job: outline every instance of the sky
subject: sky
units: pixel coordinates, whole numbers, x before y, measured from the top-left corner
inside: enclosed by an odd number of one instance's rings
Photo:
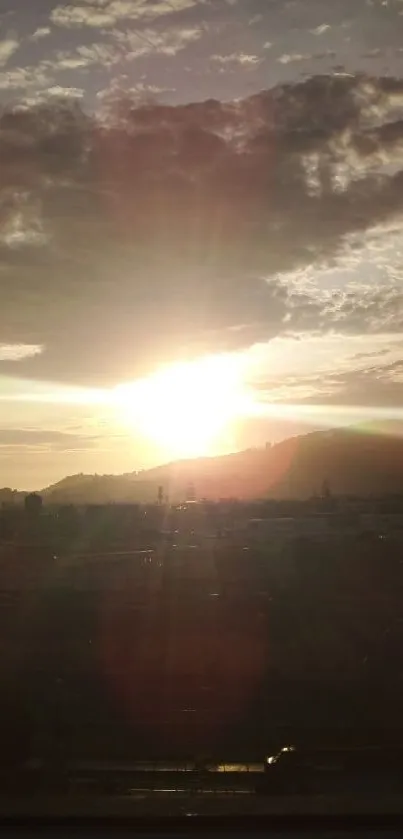
[[[209,454],[258,445],[301,431],[376,418],[402,419],[403,392],[403,0],[87,0],[59,3],[49,0],[0,0],[0,487],[35,489],[77,472],[120,473],[148,467],[178,454],[172,436],[161,433],[178,418],[176,436],[185,435],[197,409],[204,425],[239,393],[228,390],[228,376],[236,372],[247,392],[247,407],[210,442]],[[138,415],[139,382],[151,382],[154,392],[140,423]],[[182,363],[189,365],[184,379],[169,374]],[[157,383],[160,369],[168,371],[164,387]],[[202,359],[209,359],[207,380]]]

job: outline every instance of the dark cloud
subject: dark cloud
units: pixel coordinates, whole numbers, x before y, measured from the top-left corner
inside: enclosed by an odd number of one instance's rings
[[[398,101],[403,102],[403,83],[399,80],[317,76],[302,84],[285,86],[231,103],[211,101],[175,107],[113,99],[96,119],[84,114],[77,103],[63,101],[4,112],[0,119],[0,341],[45,345],[43,355],[20,362],[19,369],[24,376],[93,384],[133,377],[155,363],[189,353],[245,346],[291,329],[295,331],[337,329],[352,333],[402,330],[402,302],[398,287],[324,295],[285,284],[280,275],[309,265],[334,261],[351,233],[363,237],[368,229],[398,216],[403,210],[403,172],[387,177],[374,170],[374,153],[396,154],[403,128],[395,113]],[[338,172],[342,163],[349,172],[341,185]]]

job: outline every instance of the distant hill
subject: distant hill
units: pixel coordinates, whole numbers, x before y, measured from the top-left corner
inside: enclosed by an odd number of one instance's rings
[[[93,475],[79,474],[68,477],[40,491],[46,503],[69,504],[94,504],[152,502],[156,500],[158,487],[162,485],[165,493],[172,502],[184,500],[190,483],[194,484],[197,497],[214,499],[235,497],[245,499],[266,497],[289,498],[307,498],[320,491],[324,481],[328,481],[332,494],[372,495],[399,492],[403,492],[403,425],[396,423],[384,423],[357,428],[342,428],[315,432],[286,439],[276,445],[251,449],[223,456],[178,461],[139,472],[116,475]],[[22,502],[26,493],[0,488],[0,503]]]
[[[121,475],[76,475],[68,477],[41,491],[47,503],[111,503],[148,502],[156,500],[158,487],[162,486],[172,502],[185,499],[188,484],[194,483],[197,496],[215,499],[233,497],[244,499],[263,497],[293,498],[305,498],[320,490],[324,481],[328,482],[334,494],[372,495],[403,491],[403,428],[395,424],[386,423],[375,428],[372,424],[361,428],[342,428],[316,432],[287,439],[272,447],[257,448],[219,457],[179,461],[140,472]]]
[[[148,471],[146,476],[157,484],[162,484],[173,498],[184,491],[188,482],[193,480],[198,497],[237,497],[243,499],[262,497],[295,498],[307,498],[321,490],[324,481],[328,482],[334,494],[370,495],[398,492],[403,492],[403,435],[397,434],[397,427],[384,425],[380,428],[368,427],[336,429],[316,432],[287,439],[274,446],[261,449],[253,449],[223,457],[180,462]]]
[[[358,428],[344,428],[317,432],[280,443],[273,452],[275,462],[269,482],[268,494],[272,496],[304,498],[319,490],[325,480],[329,483],[332,493],[336,495],[355,495],[364,496],[403,492],[403,439],[402,428],[396,424],[384,424],[376,426],[369,425]]]
[[[41,490],[41,494],[47,503],[68,504],[91,504],[126,503],[155,501],[157,490],[154,482],[147,479],[147,472],[123,475],[104,475],[78,474],[64,478],[59,482]]]

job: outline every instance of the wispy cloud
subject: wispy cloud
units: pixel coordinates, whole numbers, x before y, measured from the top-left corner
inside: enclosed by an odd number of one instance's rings
[[[42,61],[36,65],[22,66],[0,72],[0,90],[15,89],[22,89],[27,90],[39,86],[39,87],[48,85],[52,83],[53,78],[50,74],[51,67],[47,61]]]
[[[111,67],[124,60],[129,62],[138,58],[154,54],[161,54],[167,56],[174,56],[183,49],[200,38],[204,31],[198,27],[169,27],[161,31],[148,28],[139,32],[131,30],[125,31],[117,29],[111,30],[110,35],[111,40],[95,42],[78,46],[74,51],[58,51],[55,57],[42,63],[43,72],[46,73],[86,68],[92,66],[100,65],[106,67]]]
[[[33,428],[22,428],[18,429],[4,428],[0,428],[0,444],[1,454],[4,455],[4,449],[12,454],[22,448],[33,453],[37,452],[40,453],[44,450],[51,451],[71,451],[92,448],[97,442],[98,438],[95,436],[89,436],[63,432],[58,430],[48,430]]]
[[[82,88],[72,87],[64,87],[59,85],[55,85],[50,87],[47,92],[48,96],[53,97],[71,99],[80,99],[84,96],[84,91]]]
[[[319,36],[323,34],[328,30],[330,29],[330,25],[325,23],[318,26],[312,30],[310,30],[311,34],[318,36]]]
[[[120,17],[109,12],[108,8],[99,8],[87,6],[78,6],[68,5],[66,6],[59,6],[52,10],[50,17],[52,23],[57,26],[69,28],[79,28],[84,26],[96,28],[113,26]]]
[[[261,23],[263,19],[263,15],[259,13],[254,15],[253,15],[248,22],[249,26],[253,26],[257,24],[257,23]]]
[[[110,66],[116,63],[121,57],[119,52],[113,45],[104,43],[94,43],[90,45],[84,45],[77,47],[76,56],[70,56],[70,60],[82,61],[84,63],[80,66],[88,66],[94,64],[101,64],[105,66]],[[69,56],[67,56],[62,63],[66,67],[69,60]]]
[[[34,41],[38,41],[44,38],[45,38],[51,34],[51,28],[47,26],[42,26],[44,27],[39,27],[34,31],[30,37],[30,39]]]
[[[235,53],[224,55],[215,54],[211,56],[211,61],[224,66],[234,64],[240,65],[245,67],[258,65],[263,60],[254,54],[246,54],[241,52],[239,53]]]
[[[139,100],[145,100],[149,97],[151,98],[167,92],[171,92],[175,89],[148,83],[141,81],[135,85],[130,87],[127,86],[127,76],[124,79],[115,81],[108,87],[98,91],[96,95],[98,100],[102,103],[102,106],[113,106],[121,101],[122,95],[129,98],[135,102]]]
[[[147,28],[140,31],[123,31],[118,29],[114,29],[111,34],[116,42],[120,47],[120,57],[130,61],[136,58],[154,53],[170,56],[174,56],[179,52],[202,37],[204,31],[200,26],[192,27],[182,27],[172,26],[161,30]]]
[[[4,66],[8,61],[11,56],[16,52],[20,45],[19,40],[14,36],[10,36],[5,39],[0,41],[0,66]]]
[[[294,53],[292,54],[283,54],[277,59],[279,63],[286,65],[287,64],[311,60],[313,55],[309,53],[305,54]]]
[[[42,353],[44,349],[42,345],[30,344],[0,344],[0,361],[17,361],[28,358],[33,357]]]
[[[90,27],[94,28],[113,27],[120,21],[126,19],[134,21],[150,21],[163,16],[168,16],[188,9],[196,5],[197,0],[176,0],[172,3],[167,0],[148,2],[144,0],[110,0],[110,2],[94,2],[88,5],[80,4],[58,6],[52,10],[50,17],[52,23],[61,27],[71,28]]]

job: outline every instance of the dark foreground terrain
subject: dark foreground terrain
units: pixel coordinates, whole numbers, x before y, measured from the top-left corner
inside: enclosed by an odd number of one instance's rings
[[[70,762],[93,761],[98,769],[110,761],[184,761],[200,767],[210,763],[259,762],[291,743],[299,748],[403,747],[401,712],[403,697],[403,530],[396,500],[388,514],[366,509],[346,515],[326,501],[321,514],[300,508],[299,514],[250,519],[251,510],[240,504],[236,515],[191,503],[175,510],[156,511],[153,531],[139,528],[139,510],[115,508],[116,523],[103,538],[104,547],[80,552],[78,544],[55,555],[49,545],[39,545],[40,519],[25,528],[25,539],[31,527],[31,543],[3,541],[0,568],[0,654],[4,688],[0,699],[1,759],[4,769],[34,761],[60,767]]]

